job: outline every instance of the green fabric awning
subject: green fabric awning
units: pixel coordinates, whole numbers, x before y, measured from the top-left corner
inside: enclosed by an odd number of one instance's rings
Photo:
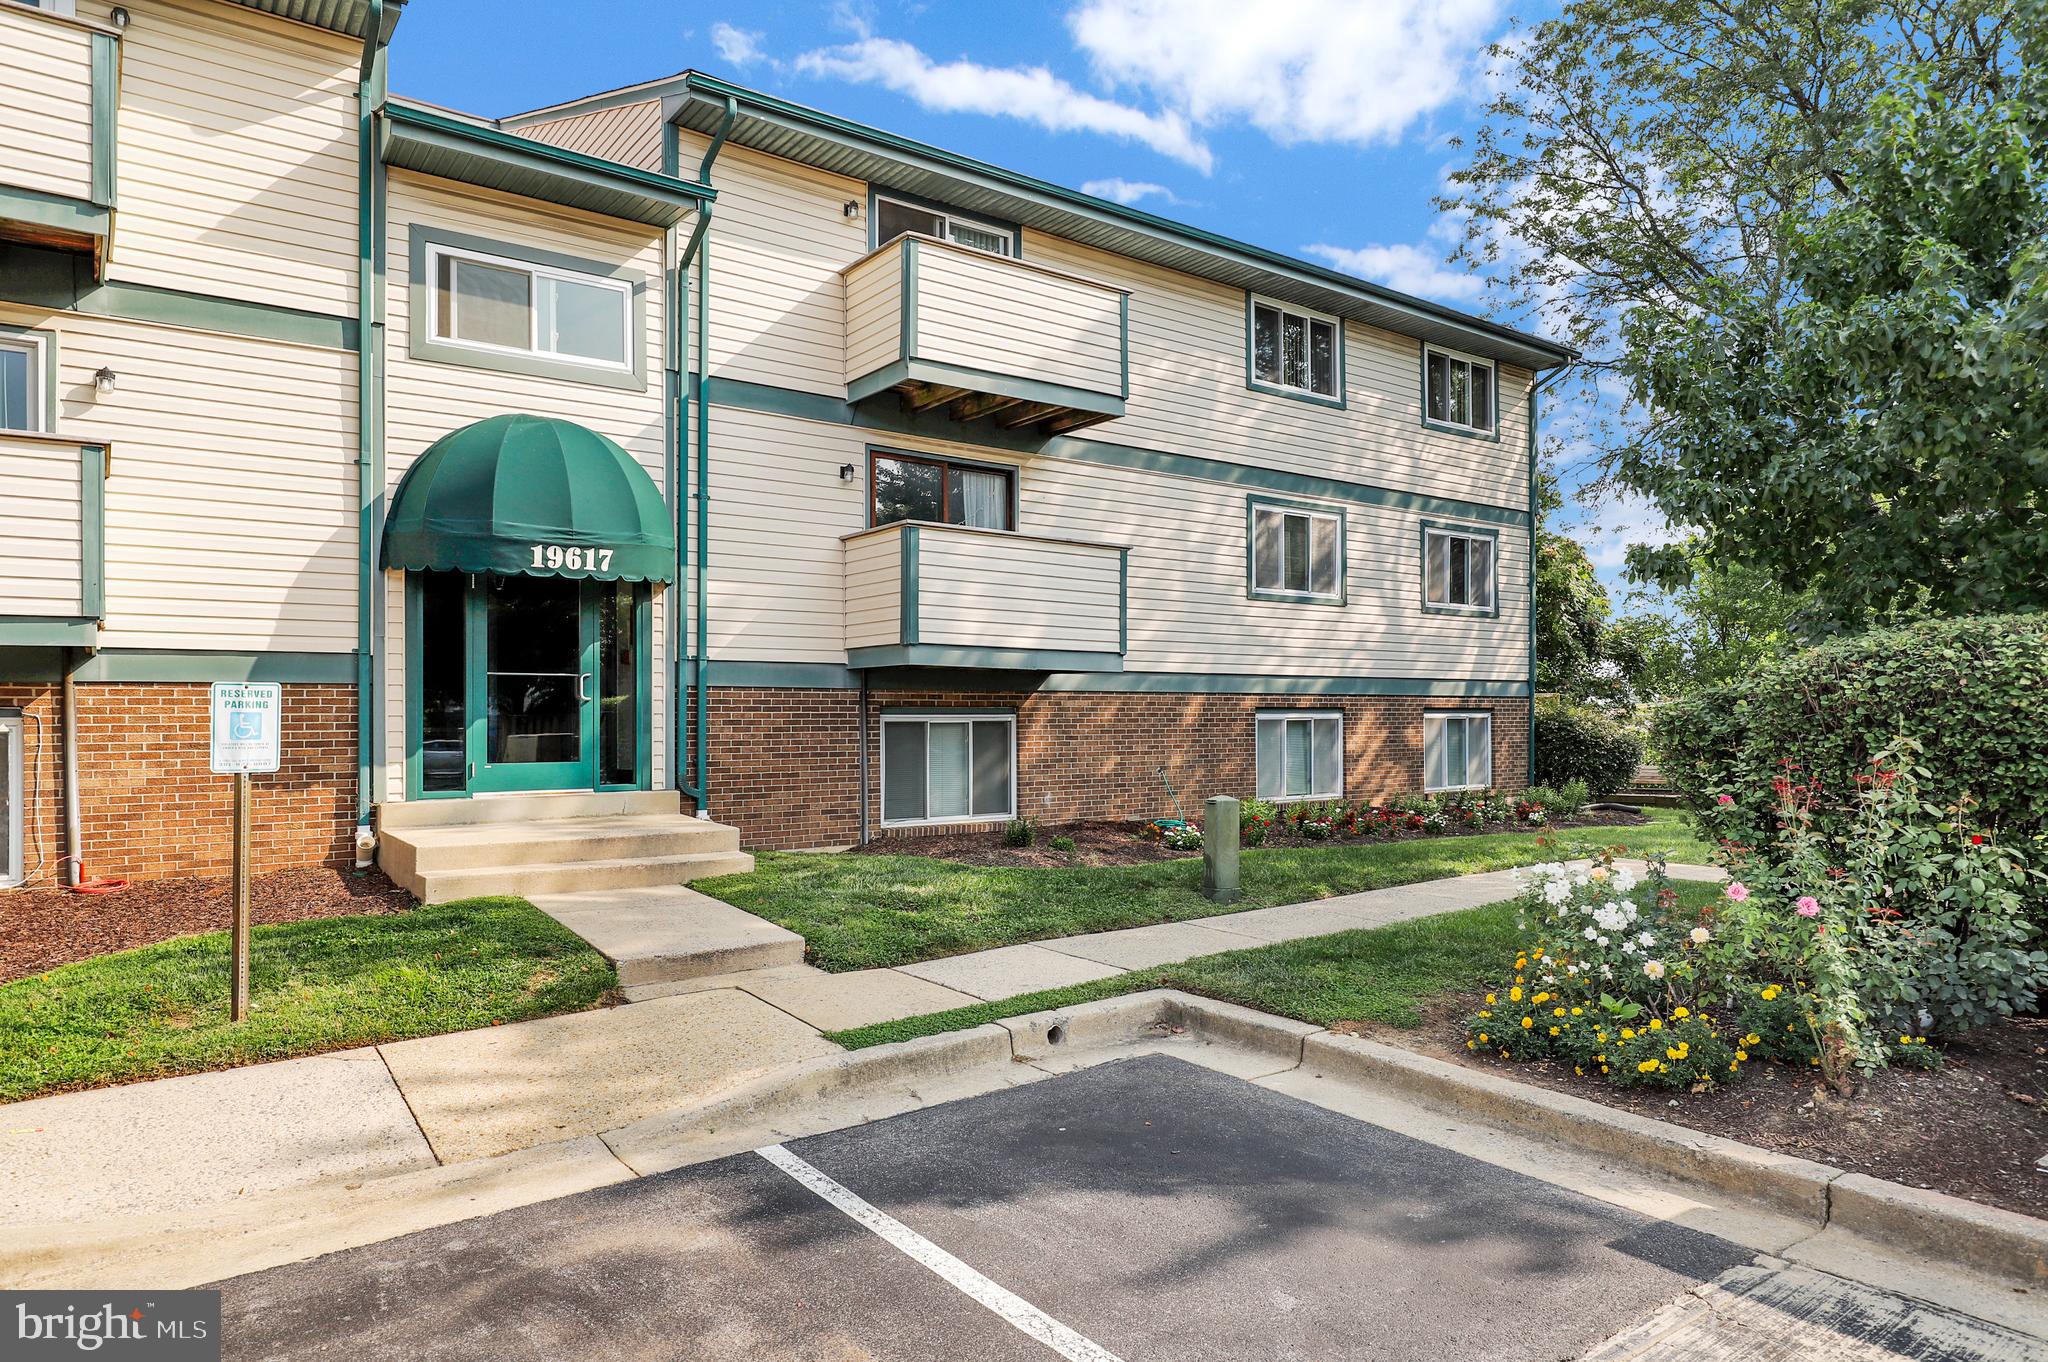
[[[675,577],[675,539],[667,508],[654,482],[626,451],[608,438],[570,421],[519,414],[493,416],[442,436],[410,466],[395,493],[383,540],[386,568],[667,582]]]

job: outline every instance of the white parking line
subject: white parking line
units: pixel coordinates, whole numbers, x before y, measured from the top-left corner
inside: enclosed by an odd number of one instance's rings
[[[1025,1334],[1037,1340],[1072,1362],[1121,1362],[1114,1354],[1065,1326],[866,1201],[780,1144],[758,1148],[755,1152],[851,1218]]]

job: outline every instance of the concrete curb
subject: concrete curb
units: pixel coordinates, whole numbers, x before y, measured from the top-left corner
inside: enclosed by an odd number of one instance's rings
[[[1846,1173],[1830,1184],[1831,1227],[1893,1247],[2037,1284],[2048,1284],[2048,1221],[1929,1190],[1916,1189],[1857,1173]]]
[[[1323,1033],[1304,1041],[1305,1068],[1392,1087],[1433,1105],[1620,1158],[1638,1166],[1710,1186],[1825,1226],[1829,1218],[1828,1188],[1842,1170],[1618,1110],[1592,1101],[1517,1082],[1353,1036]]]

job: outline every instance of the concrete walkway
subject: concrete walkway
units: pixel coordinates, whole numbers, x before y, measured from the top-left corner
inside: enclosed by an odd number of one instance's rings
[[[225,1204],[294,1186],[340,1193],[393,1176],[437,1176],[469,1161],[582,1139],[716,1099],[789,1066],[840,1051],[818,1034],[1076,983],[1218,952],[1378,925],[1500,901],[1513,895],[1512,872],[1494,872],[1203,919],[1012,946],[892,969],[829,974],[802,964],[783,964],[625,988],[632,1005],[337,1052],[332,1054],[0,1105],[0,1227],[79,1225]],[[1717,879],[1718,870],[1673,866],[1674,878]],[[563,1182],[607,1176],[576,1165]],[[723,929],[733,908],[701,917]],[[570,921],[578,905],[562,903],[559,915]]]

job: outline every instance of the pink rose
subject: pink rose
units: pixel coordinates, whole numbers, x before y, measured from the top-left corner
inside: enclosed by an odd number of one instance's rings
[[[1819,903],[1812,895],[1800,896],[1796,901],[1795,910],[1799,916],[1810,918],[1817,916],[1821,911]]]
[[[1717,803],[1722,806],[1726,806],[1734,803],[1733,797],[1724,793],[1717,796]]]
[[[1745,902],[1750,896],[1750,892],[1747,887],[1740,882],[1733,882],[1724,891],[1727,898],[1736,902]]]

